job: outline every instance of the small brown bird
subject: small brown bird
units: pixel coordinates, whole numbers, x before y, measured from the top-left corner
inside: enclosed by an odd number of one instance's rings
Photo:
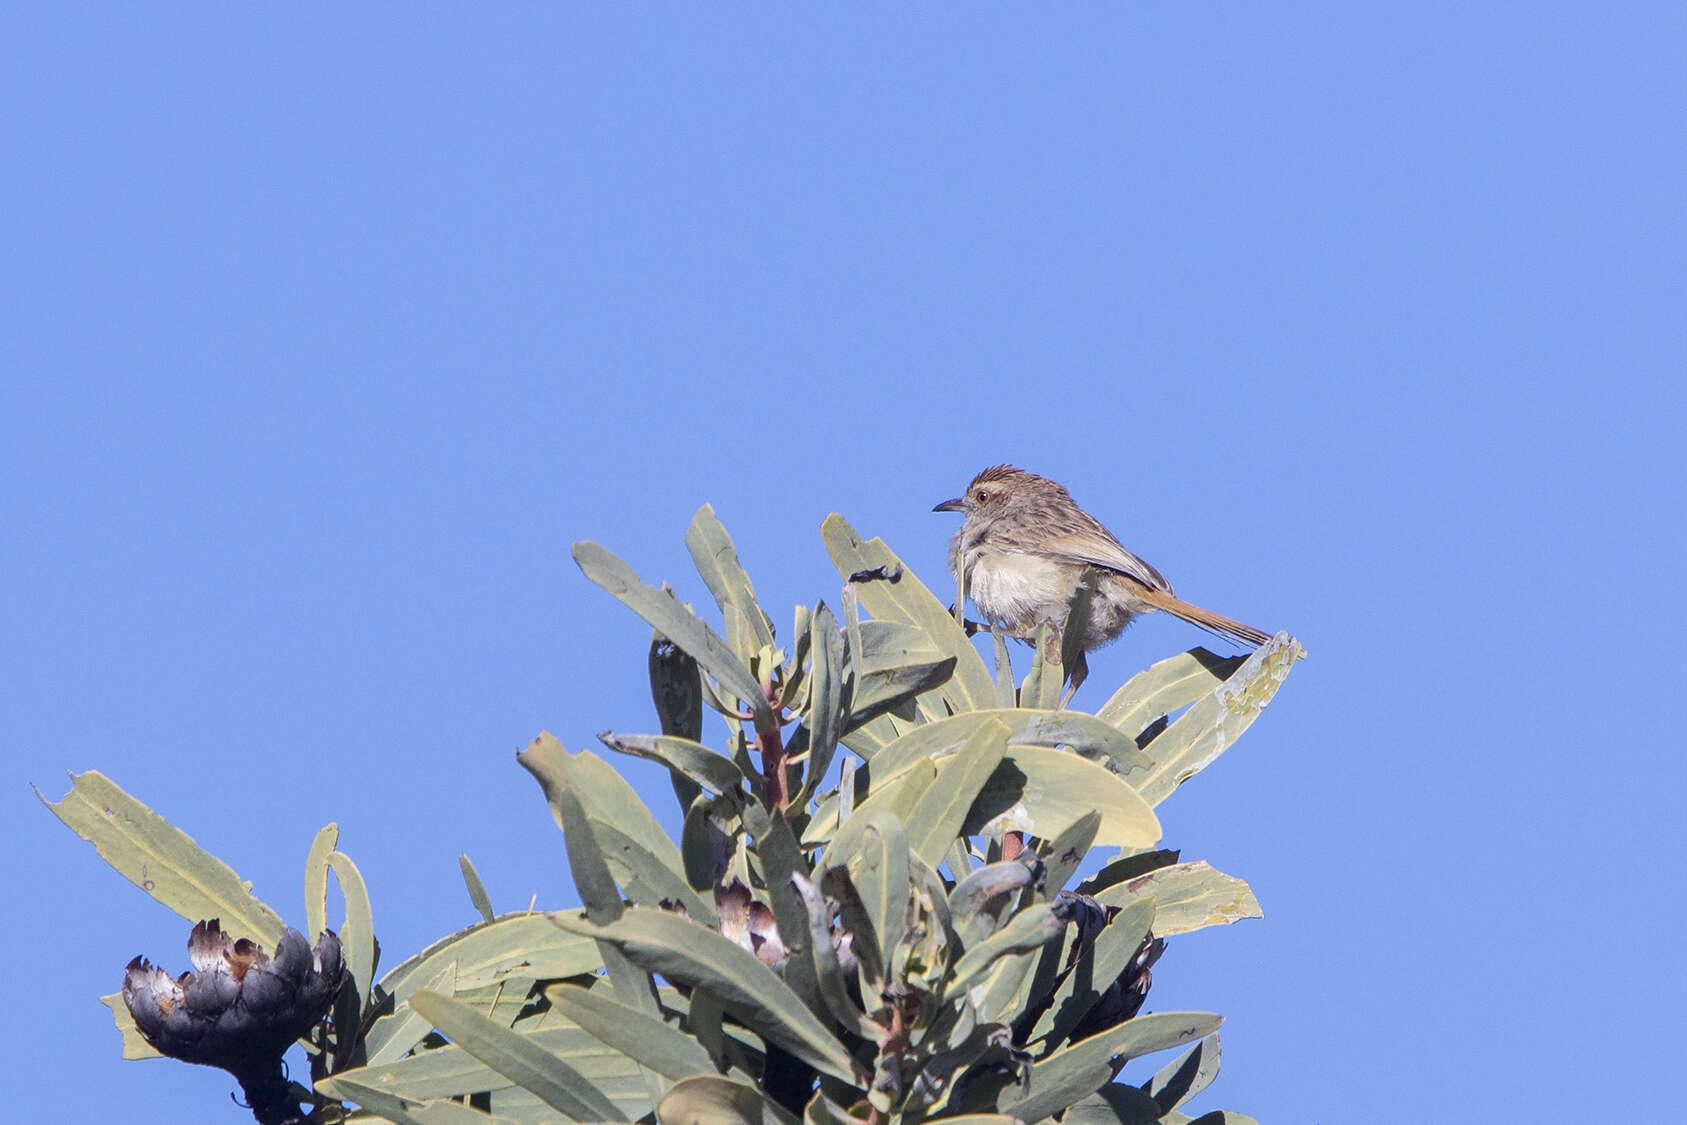
[[[1160,609],[1206,630],[1255,648],[1270,639],[1271,635],[1178,599],[1166,579],[1153,567],[1124,548],[1102,524],[1076,504],[1060,483],[1008,466],[987,467],[972,480],[963,495],[934,506],[934,511],[963,513],[966,520],[951,542],[951,565],[964,558],[966,590],[987,622],[1012,637],[1029,638],[1043,621],[1063,628],[1075,593],[1086,572],[1094,568],[1102,577],[1095,584],[1082,649],[1086,652],[1114,640],[1136,616]],[[1074,689],[1082,673],[1073,669]]]

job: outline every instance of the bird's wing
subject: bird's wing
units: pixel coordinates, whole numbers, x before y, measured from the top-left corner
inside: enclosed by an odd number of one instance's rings
[[[1104,530],[1077,529],[1045,539],[1037,544],[1040,552],[1070,563],[1095,566],[1124,575],[1150,588],[1170,592],[1172,587],[1156,569],[1124,548]]]

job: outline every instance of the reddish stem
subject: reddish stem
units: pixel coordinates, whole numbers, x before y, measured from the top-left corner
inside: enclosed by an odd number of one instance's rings
[[[787,759],[779,722],[775,721],[765,730],[758,728],[756,732],[756,746],[761,757],[767,804],[772,810],[783,813],[790,800],[789,783],[786,765]],[[776,706],[776,693],[770,678],[760,684],[770,705]]]

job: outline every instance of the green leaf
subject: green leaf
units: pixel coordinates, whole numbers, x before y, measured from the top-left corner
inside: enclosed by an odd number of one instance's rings
[[[610,887],[594,889],[599,907],[605,909],[609,897],[619,902],[622,894],[612,889],[617,880],[628,899],[651,906],[665,899],[676,901],[701,920],[714,921],[713,903],[696,892],[686,877],[682,856],[629,785],[606,761],[585,750],[571,756],[549,733],[543,733],[516,757],[540,784],[569,845],[577,888],[584,897],[586,890],[578,881],[593,874],[575,858],[576,842],[561,800],[564,793],[573,793],[598,852],[613,877]]]
[[[1129,1059],[1203,1038],[1219,1027],[1222,1018],[1208,1013],[1173,1012],[1139,1016],[1121,1026],[1092,1036],[1058,1051],[1033,1065],[1029,1082],[1030,1094],[998,1106],[1002,1112],[1033,1123],[1060,1111],[1108,1083]]]
[[[602,1042],[669,1079],[678,1079],[715,1070],[707,1052],[691,1036],[661,1020],[611,998],[605,989],[562,984],[548,988],[545,994],[560,1013]]]
[[[871,1041],[881,1029],[853,1003],[832,942],[830,912],[826,903],[812,882],[798,872],[790,877],[807,910],[809,921],[808,943],[811,949],[816,985],[827,1008],[840,1025]]]
[[[908,924],[911,853],[903,823],[892,811],[886,809],[871,811],[856,818],[865,833],[860,863],[849,866],[854,884],[858,888],[879,942],[878,960],[881,978],[893,962],[895,949],[903,940]]]
[[[885,974],[882,949],[877,929],[847,867],[835,866],[826,869],[821,878],[822,892],[836,904],[839,923],[852,940],[852,948],[857,958],[857,970],[862,996],[869,997],[881,995],[885,988]],[[869,850],[878,843],[878,838],[875,832],[869,839]]]
[[[327,855],[336,849],[339,833],[337,825],[331,823],[317,832],[307,856],[304,877],[304,891],[307,940],[314,941],[326,928],[326,902],[328,878]]]
[[[1002,633],[991,630],[996,666],[995,675],[996,692],[994,706],[999,709],[1015,708],[1018,704],[1018,699],[1014,684],[1014,676],[1011,658],[1006,640]]]
[[[845,639],[833,615],[823,602],[818,605],[810,623],[812,642],[812,666],[807,706],[804,718],[807,759],[804,768],[805,783],[793,803],[798,808],[804,807],[823,781],[829,769],[845,724],[843,710]]]
[[[1026,864],[1015,860],[994,863],[981,867],[956,883],[949,896],[951,924],[965,945],[972,946],[997,929],[1021,890],[1034,886],[1036,875]]]
[[[1244,663],[1245,657],[1222,658],[1203,648],[1199,647],[1154,664],[1125,683],[1097,713],[1097,717],[1117,727],[1134,738],[1158,717],[1173,713],[1211,691],[1217,684],[1226,680]]]
[[[1204,1039],[1165,1067],[1141,1087],[1152,1099],[1167,1112],[1178,1108],[1207,1088],[1216,1077],[1220,1068],[1221,1052],[1219,1035],[1215,1034]]]
[[[864,671],[845,701],[850,713],[843,727],[847,732],[900,708],[949,680],[956,662],[950,657],[939,660],[916,663],[897,667]]]
[[[392,1013],[380,1018],[371,1029],[370,1036],[379,1045],[377,1050],[368,1050],[368,1038],[365,1042],[365,1064],[380,1065],[401,1058],[426,1037],[433,1025],[404,1002],[400,1002]],[[457,964],[453,961],[440,970],[425,986],[430,990],[445,995],[453,995],[459,991],[457,981]]]
[[[1112,726],[1081,712],[1014,709],[991,709],[958,715],[936,722],[924,724],[885,747],[865,768],[868,779],[858,778],[857,784],[889,778],[916,760],[957,752],[977,728],[995,721],[1007,727],[1009,744],[1067,748],[1078,756],[1104,763],[1111,761],[1129,776],[1131,770],[1150,768],[1153,759],[1136,748],[1135,743]]]
[[[37,790],[37,797],[72,831],[95,846],[102,859],[160,903],[191,922],[220,917],[222,931],[232,938],[249,937],[269,952],[286,929],[280,915],[250,893],[250,885],[241,881],[232,869],[204,851],[191,839],[95,770],[79,774],[71,774],[73,789],[58,803],[50,802]]]
[[[1162,1116],[1162,1109],[1153,1099],[1134,1086],[1109,1084],[1092,1094],[1079,1100],[1068,1109],[1061,1119],[1061,1125],[1175,1125],[1171,1120]]]
[[[409,1112],[416,1107],[401,1098],[350,1076],[356,1072],[346,1071],[318,1081],[315,1085],[317,1092],[338,1100],[354,1102],[363,1109],[397,1125],[426,1125],[423,1121]]]
[[[497,1024],[464,1005],[423,988],[411,997],[410,1004],[454,1043],[497,1072],[538,1096],[544,1103],[577,1121],[588,1122],[624,1120],[620,1111],[610,1099],[560,1057],[536,1043],[531,1038]]]
[[[663,734],[695,741],[701,738],[702,722],[702,683],[696,661],[655,629],[648,655],[648,669],[652,698]],[[680,774],[672,773],[671,778],[676,797],[682,807],[687,807],[695,798],[698,787],[695,782]]]
[[[729,623],[726,641],[745,662],[763,648],[775,644],[771,624],[757,601],[749,577],[742,567],[734,545],[709,504],[705,504],[695,515],[685,537],[685,542],[700,575]]]
[[[1161,828],[1152,810],[1128,783],[1102,766],[1066,752],[1031,746],[1012,746],[976,798],[960,833],[967,835],[992,834],[1014,830],[1037,836],[1050,835],[1092,811],[1099,815],[1094,845],[1141,850],[1160,840]]]
[[[791,879],[793,875],[807,872],[810,868],[786,820],[781,815],[772,815],[758,802],[750,802],[745,808],[745,823],[754,841],[751,847],[760,863],[762,876],[781,940],[789,954],[783,973],[786,985],[818,1016],[822,1010],[822,1001],[807,946],[809,931],[808,911]]]
[[[490,900],[483,883],[470,859],[466,854],[460,854],[459,863],[471,902],[484,921],[491,922],[495,916]]]
[[[908,816],[937,778],[937,766],[929,761],[921,761],[899,774],[894,783],[878,787],[869,798],[858,805],[853,814],[833,835],[824,852],[828,864],[846,863],[861,847],[866,829],[876,815],[887,812],[895,816],[900,824],[906,824]]]
[[[621,735],[606,730],[597,736],[607,748],[626,755],[660,763],[675,772],[693,780],[711,793],[729,796],[740,795],[748,781],[737,765],[730,759],[695,741],[667,736]]]
[[[372,994],[377,954],[371,907],[364,880],[350,857],[335,850],[327,855],[327,862],[339,883],[345,907],[345,919],[338,936],[345,958],[346,966],[361,1001],[366,1002]]]
[[[489,1115],[461,1102],[446,1100],[435,1100],[408,1107],[409,1117],[421,1125],[522,1125],[517,1118],[500,1115]]]
[[[1286,634],[1279,634],[1249,656],[1235,674],[1196,702],[1149,745],[1152,765],[1145,776],[1133,776],[1132,781],[1150,805],[1157,805],[1182,783],[1206,767],[1240,737],[1269,702],[1303,652],[1300,644]]]
[[[1073,692],[1087,677],[1087,659],[1083,643],[1089,634],[1094,596],[1098,585],[1103,579],[1103,572],[1091,566],[1084,571],[1069,603],[1067,617],[1058,637],[1059,657],[1066,678],[1073,682]]]
[[[546,914],[506,914],[491,923],[479,923],[440,940],[394,968],[380,980],[381,992],[399,1002],[434,978],[450,963],[457,962],[458,990],[529,979],[556,979],[594,972],[602,966],[594,941],[556,929]]]
[[[1034,904],[1020,911],[1003,927],[982,941],[967,949],[953,968],[954,975],[948,986],[948,995],[955,996],[967,989],[1000,958],[1039,950],[1051,940],[1059,936],[1067,923],[1055,914],[1050,905],[1046,902]]]
[[[797,1119],[769,1099],[754,1086],[717,1075],[701,1075],[676,1082],[657,1106],[656,1118],[660,1125],[797,1125]]]
[[[969,738],[959,753],[948,758],[939,769],[935,783],[928,787],[905,819],[905,823],[915,827],[909,839],[912,853],[932,868],[936,867],[961,831],[975,800],[1003,759],[1006,750],[1007,728],[1001,724],[992,722],[980,726]]]
[[[1099,892],[1095,897],[1105,905],[1125,906],[1150,897],[1156,902],[1155,933],[1162,937],[1191,932],[1208,926],[1228,924],[1247,918],[1263,917],[1263,913],[1247,882],[1218,871],[1206,863],[1200,861],[1160,868]]]
[[[753,713],[758,730],[771,731],[778,727],[766,697],[746,665],[737,657],[727,643],[680,602],[672,592],[643,584],[628,565],[595,542],[578,542],[573,546],[573,557],[587,577],[622,602],[694,658],[703,669]]]
[[[1066,669],[1058,661],[1059,651],[1056,647],[1061,634],[1053,625],[1045,622],[1039,625],[1032,640],[1033,655],[1030,668],[1020,688],[1018,702],[1020,707],[1047,710],[1058,709]],[[1048,653],[1054,651],[1055,659],[1050,661]]]
[[[846,1051],[786,984],[754,955],[711,929],[666,912],[637,907],[627,910],[618,921],[602,927],[574,914],[552,914],[553,922],[567,931],[615,943],[634,963],[673,982],[702,986],[716,995],[727,1010],[760,1035],[818,1069],[846,1081],[854,1081],[854,1070]]]
[[[833,563],[867,611],[876,619],[902,622],[922,629],[940,655],[956,658],[953,678],[942,686],[942,693],[956,710],[971,710],[991,706],[996,692],[985,665],[958,623],[935,597],[914,576],[881,540],[863,541],[842,517],[833,513],[822,523],[822,536]],[[854,581],[855,576],[883,575]]]
[[[122,1059],[135,1060],[165,1057],[150,1045],[141,1034],[123,998],[122,992],[100,996],[100,1002],[111,1011],[114,1023],[122,1038]]]
[[[1143,900],[1134,903],[1101,928],[1091,946],[1080,954],[1077,961],[1054,992],[1050,1005],[1036,1022],[1027,1040],[1028,1044],[1042,1043],[1044,1054],[1054,1045],[1064,1042],[1104,993],[1126,970],[1145,940],[1155,916],[1152,901]]]
[[[1052,895],[1062,888],[1092,847],[1101,824],[1100,812],[1090,810],[1075,820],[1066,828],[1038,848],[1046,866],[1044,884],[1047,894]]]
[[[1076,890],[1080,894],[1099,895],[1104,889],[1135,878],[1156,869],[1177,863],[1181,853],[1173,848],[1123,855],[1109,862],[1088,878],[1080,882]]]

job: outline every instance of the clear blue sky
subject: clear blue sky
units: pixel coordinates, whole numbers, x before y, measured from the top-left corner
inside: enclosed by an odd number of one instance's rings
[[[58,798],[67,768],[104,770],[227,861],[297,923],[305,848],[329,820],[369,880],[388,965],[473,918],[455,857],[474,857],[500,909],[574,903],[559,832],[513,752],[543,728],[581,749],[599,729],[650,730],[643,625],[577,573],[567,544],[592,537],[704,603],[680,539],[695,508],[713,502],[779,623],[796,602],[838,597],[817,526],[834,509],[890,543],[936,586],[954,519],[928,510],[998,460],[1053,475],[1194,601],[1303,639],[1313,654],[1238,748],[1164,808],[1168,843],[1253,882],[1268,917],[1172,943],[1150,1005],[1224,1012],[1224,1074],[1204,1101],[1282,1122],[1575,1121],[1669,1113],[1683,1029],[1682,448],[1687,324],[1687,10],[1680,6],[1146,4],[1013,12],[942,6],[786,10],[677,6],[613,15],[550,6],[33,7],[0,20],[5,222],[0,725],[5,754],[7,1057],[28,1062],[7,1110],[18,1120],[241,1121],[219,1072],[122,1062],[100,995],[137,952],[181,969],[187,927],[120,880],[37,804],[30,783]],[[1203,639],[1175,621],[1150,620],[1095,658],[1089,706],[1136,669]],[[666,782],[646,771],[633,776],[671,824]]]

